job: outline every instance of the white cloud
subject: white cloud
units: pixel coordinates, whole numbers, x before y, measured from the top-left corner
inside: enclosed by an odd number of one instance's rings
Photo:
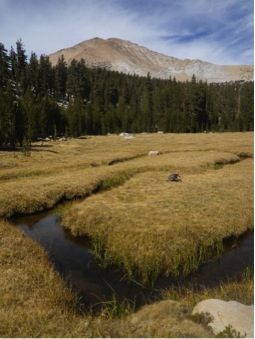
[[[176,1],[170,0],[131,0],[127,1],[121,0],[48,0],[40,1],[26,0],[19,2],[12,0],[0,0],[0,12],[6,14],[1,17],[0,26],[1,35],[0,40],[8,49],[21,37],[29,55],[31,50],[39,54],[48,54],[60,49],[72,46],[80,42],[97,36],[103,38],[116,37],[134,42],[159,52],[179,58],[199,59],[210,62],[232,64],[253,63],[253,0],[213,0],[180,0]]]

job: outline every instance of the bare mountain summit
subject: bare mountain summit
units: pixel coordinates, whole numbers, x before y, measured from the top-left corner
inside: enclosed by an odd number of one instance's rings
[[[254,65],[239,65],[235,66],[227,65],[217,65],[199,60],[193,60],[187,59],[181,60],[176,58],[152,51],[129,41],[113,38],[107,39],[93,38],[93,39],[82,42],[70,48],[66,48],[49,55],[50,60],[54,66],[57,62],[59,57],[63,55],[68,65],[74,59],[79,60],[84,59],[88,67],[102,67],[107,69],[129,74],[135,74],[141,76],[146,76],[149,72],[152,77],[167,79],[171,76],[181,81],[190,80],[194,73],[196,78],[210,82],[220,82],[240,80],[250,81],[254,80]]]

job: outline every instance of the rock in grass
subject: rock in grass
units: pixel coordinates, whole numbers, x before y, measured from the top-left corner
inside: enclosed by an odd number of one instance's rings
[[[156,155],[160,155],[161,154],[160,151],[156,150],[156,151],[151,150],[153,151],[149,151],[148,156]]]
[[[217,299],[208,299],[198,303],[193,310],[192,314],[201,313],[208,313],[214,319],[207,325],[211,327],[214,334],[217,335],[223,332],[226,334],[230,332],[234,335],[238,335],[238,337],[254,338],[254,305],[248,306],[235,301],[225,301]]]
[[[174,173],[172,174],[168,177],[168,181],[174,182],[178,182],[182,181],[180,175],[178,173]]]

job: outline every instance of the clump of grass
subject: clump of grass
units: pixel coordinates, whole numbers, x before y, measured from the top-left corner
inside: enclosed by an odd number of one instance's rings
[[[15,180],[17,179],[30,177],[37,176],[47,175],[47,172],[39,170],[35,170],[37,171],[20,171],[17,173],[11,173],[11,172],[4,174],[1,175],[0,180]]]
[[[102,301],[97,304],[98,305],[92,305],[95,306],[99,305],[100,307],[100,312],[98,316],[101,318],[106,318],[104,319],[110,320],[115,318],[122,319],[126,318],[129,315],[134,313],[135,311],[135,306],[134,302],[132,302],[126,299],[120,301],[115,292],[112,295],[112,300],[108,301]]]
[[[206,299],[221,299],[227,301],[234,300],[244,304],[249,305],[253,304],[254,300],[254,275],[253,268],[247,267],[243,273],[241,279],[235,280],[228,280],[230,281],[220,283],[217,287],[212,288],[208,288],[201,286],[200,291],[195,291],[191,286],[187,287],[179,286],[173,286],[169,288],[162,292],[162,299],[169,299],[178,301],[190,306],[193,307],[199,302]]]
[[[201,324],[206,327],[207,327],[209,323],[213,320],[213,317],[207,312],[203,312],[201,313],[197,313],[189,315],[188,318],[195,322],[199,324]]]
[[[222,331],[218,333],[216,337],[219,338],[240,338],[242,337],[239,331],[237,331],[230,325],[226,327],[225,330]]]
[[[25,137],[22,143],[22,152],[24,156],[30,156],[31,154],[31,144]]]
[[[28,177],[35,176],[47,175],[48,174],[41,170],[37,170],[35,171],[31,171],[33,172],[28,171],[20,172],[16,175],[16,178],[24,178]]]
[[[124,182],[130,178],[130,174],[126,173],[119,173],[115,175],[106,179],[107,180],[101,181],[103,182],[99,185],[98,190],[99,191],[110,189],[118,186],[119,185],[123,184]]]
[[[109,337],[119,337],[142,338],[148,337],[151,338],[155,337],[158,338],[190,338],[199,337],[203,338],[212,337],[211,332],[202,325],[195,322],[188,318],[190,311],[186,306],[176,301],[167,300],[142,307],[138,312],[130,315],[124,319],[116,319],[112,321],[104,323],[102,328]]]
[[[253,158],[253,153],[251,152],[238,152],[237,155],[239,157],[242,159]]]

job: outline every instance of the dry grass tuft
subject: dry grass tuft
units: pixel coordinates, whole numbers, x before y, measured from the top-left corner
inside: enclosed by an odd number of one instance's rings
[[[212,337],[210,331],[201,325],[194,322],[188,319],[188,315],[192,311],[187,307],[175,301],[167,300],[150,305],[144,307],[136,313],[129,316],[124,320],[118,320],[112,321],[103,325],[104,331],[111,337],[143,338],[194,338],[198,337],[205,338]]]
[[[202,300],[216,298],[228,301],[235,300],[247,305],[252,305],[254,301],[254,297],[253,293],[254,287],[254,279],[253,272],[247,268],[240,282],[228,282],[212,289],[205,289],[200,292],[195,293],[194,291],[180,287],[180,289],[172,288],[165,291],[162,295],[163,301],[142,307],[137,313],[130,315],[124,319],[111,319],[103,323],[101,329],[105,333],[110,337],[130,337],[135,338],[139,337],[186,338],[193,338],[200,337],[205,338],[210,337],[214,337],[207,325],[206,318],[201,317],[197,319],[192,315],[192,311],[195,305]]]
[[[186,305],[193,307],[199,302],[206,299],[210,299],[214,298],[223,300],[228,301],[233,300],[237,301],[246,305],[253,305],[254,301],[254,274],[253,269],[247,268],[244,272],[240,281],[231,281],[219,284],[219,286],[212,288],[204,288],[199,292],[195,292],[192,287],[188,288],[183,288],[183,286],[175,287],[171,287],[162,292],[162,298],[165,299],[175,300],[181,302]]]

